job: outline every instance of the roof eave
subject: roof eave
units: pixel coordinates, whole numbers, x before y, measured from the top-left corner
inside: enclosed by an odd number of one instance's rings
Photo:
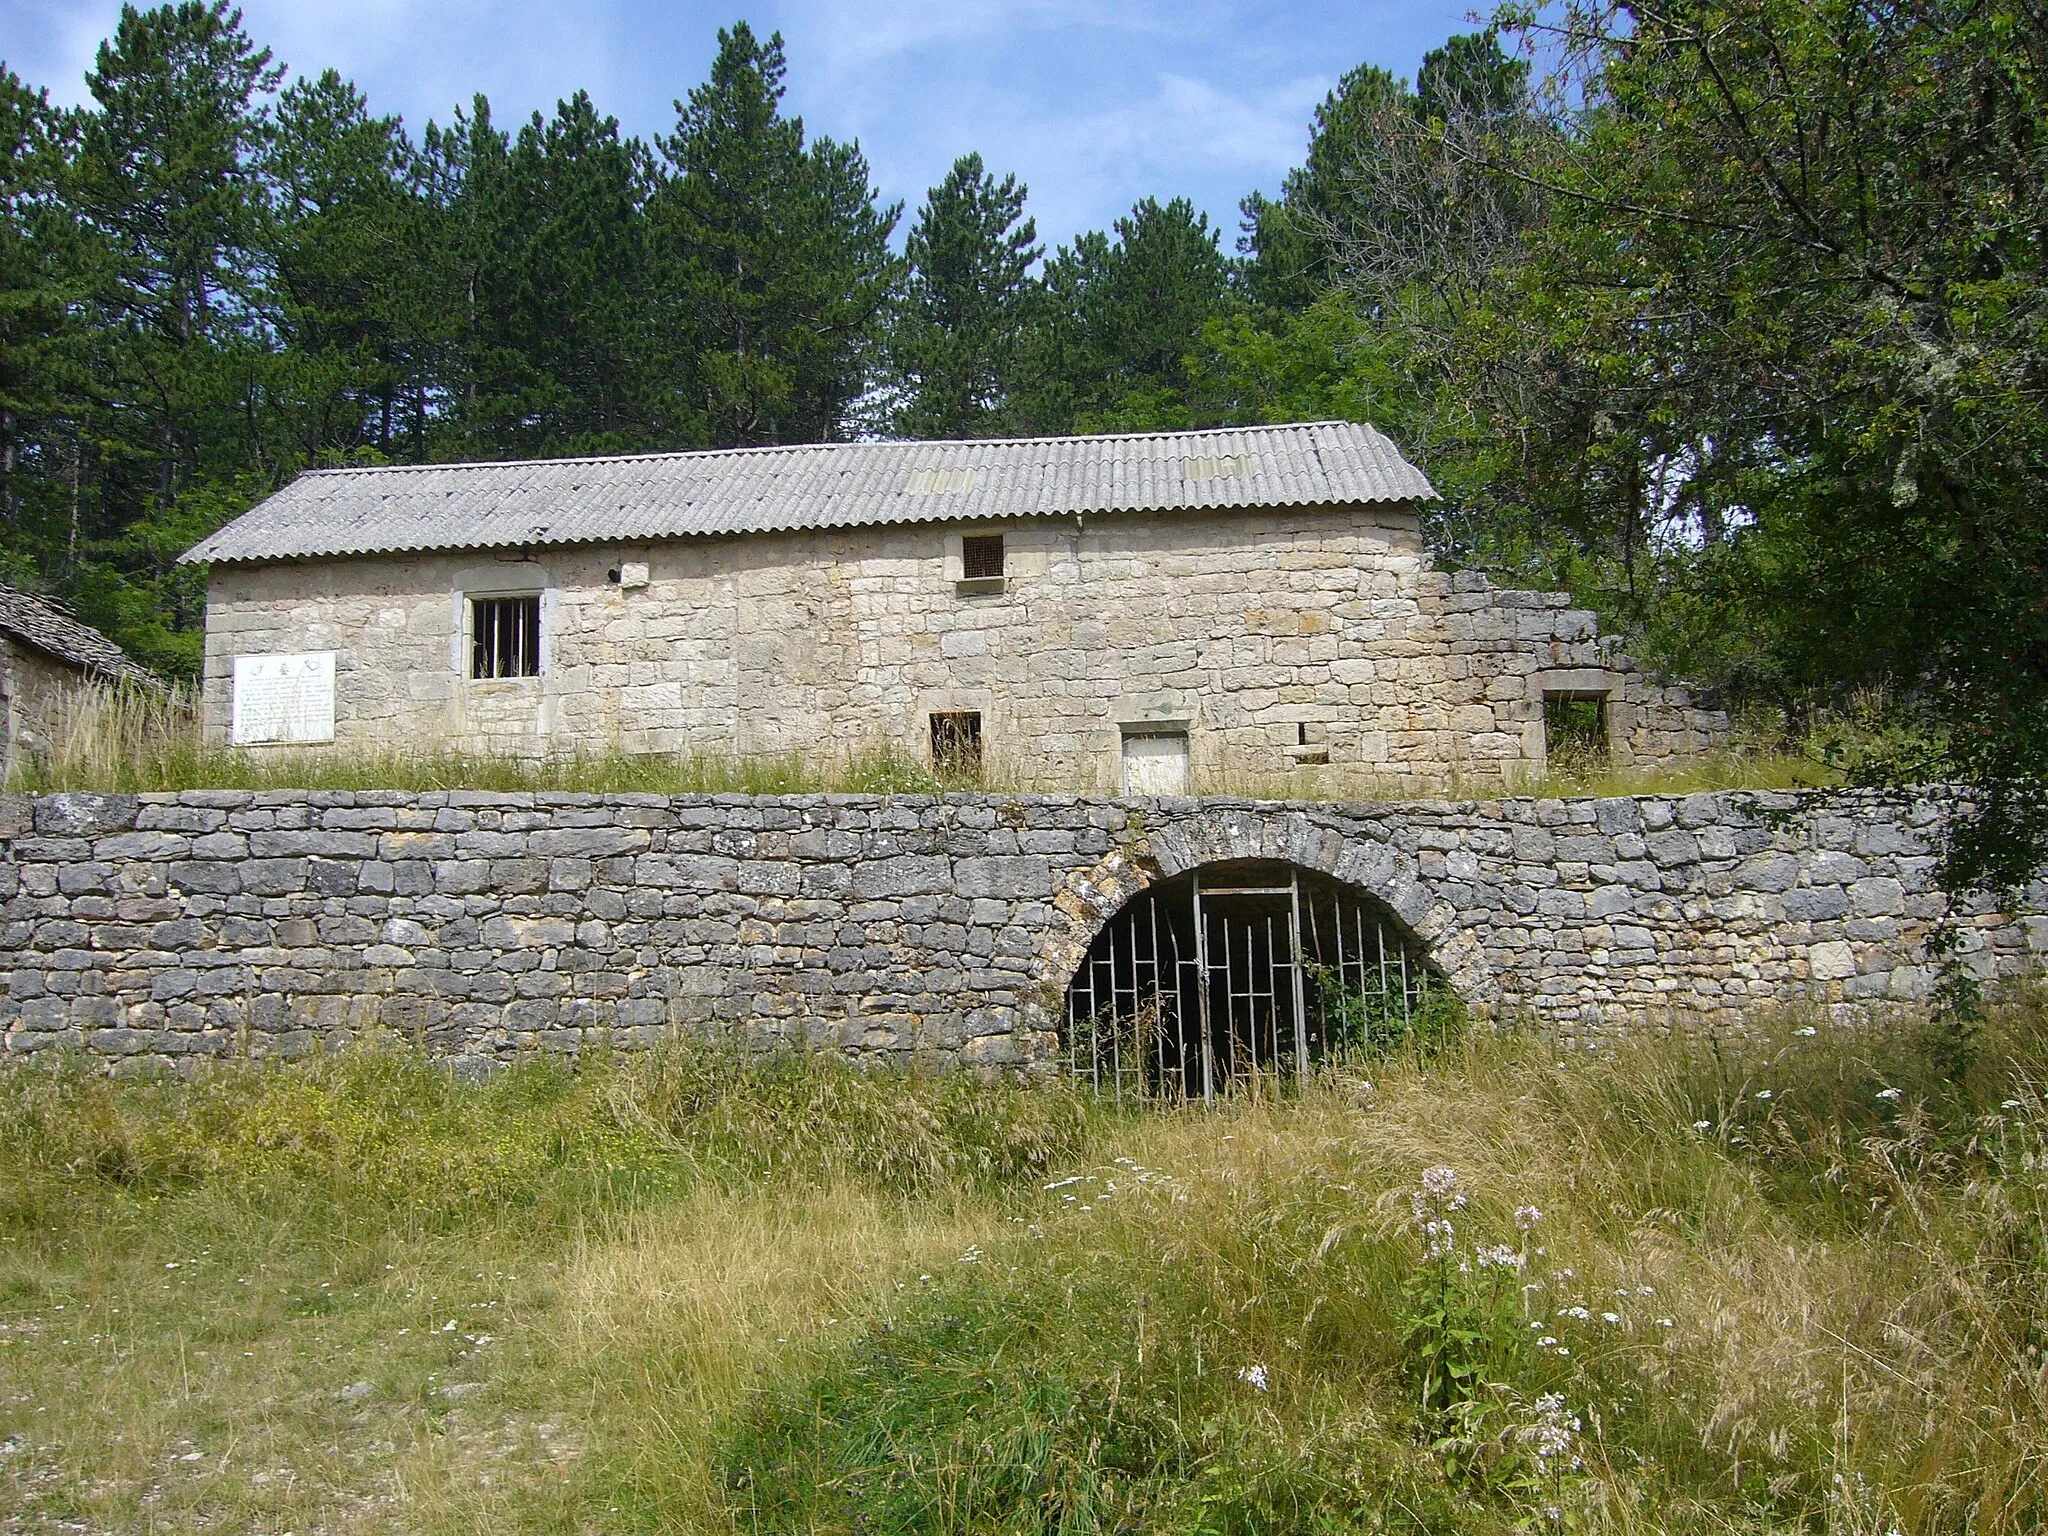
[[[774,534],[913,526],[920,524],[1140,515],[1277,511],[1319,507],[1419,505],[1444,499],[1425,478],[1419,494],[1336,499],[1308,498],[1188,507],[1079,506],[1021,512],[941,512],[913,517],[886,517],[848,523],[782,523],[738,530],[680,530],[662,533],[518,538],[380,545],[278,553],[206,553],[221,534],[212,535],[175,559],[177,565],[228,564],[251,565],[396,555],[417,555],[525,548],[566,548],[743,538]]]

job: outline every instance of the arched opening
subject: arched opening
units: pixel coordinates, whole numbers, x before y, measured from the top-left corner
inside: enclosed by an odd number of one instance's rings
[[[1313,870],[1274,860],[1210,864],[1151,886],[1128,902],[1095,938],[1066,990],[1064,1048],[1069,1067],[1106,1096],[1206,1100],[1234,1090],[1253,1092],[1306,1074],[1313,1065],[1371,1036],[1399,1036],[1430,1009],[1432,994],[1448,999],[1449,987],[1422,947],[1369,895]]]

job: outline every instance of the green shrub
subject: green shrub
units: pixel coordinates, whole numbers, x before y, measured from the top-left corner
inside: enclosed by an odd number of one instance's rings
[[[1337,1062],[1380,1060],[1404,1050],[1431,1055],[1462,1037],[1468,1022],[1467,1010],[1454,991],[1441,982],[1426,986],[1414,1000],[1407,1002],[1397,993],[1358,990],[1333,967],[1307,967],[1310,1012],[1327,1019],[1330,1059]]]

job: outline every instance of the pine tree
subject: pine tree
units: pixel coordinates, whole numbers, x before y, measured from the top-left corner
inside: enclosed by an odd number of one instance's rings
[[[1218,233],[1184,197],[1163,205],[1148,197],[1115,225],[1116,239],[1091,231],[1049,260],[1030,342],[1029,390],[1021,405],[1034,430],[1047,432],[1169,429],[1194,425],[1207,414],[1193,401],[1188,358],[1198,349],[1205,324],[1229,308],[1228,267],[1218,247]]]
[[[1020,361],[1031,265],[1041,254],[1034,221],[1022,214],[1027,193],[1012,174],[999,182],[986,171],[979,153],[958,158],[943,183],[931,189],[905,244],[910,275],[890,340],[891,359],[901,397],[892,425],[902,436],[955,438],[991,435],[1003,431]]]
[[[501,277],[517,238],[509,196],[510,138],[495,126],[488,98],[478,93],[468,109],[458,108],[446,129],[430,121],[421,140],[421,179],[424,205],[418,237],[430,302],[433,385],[413,402],[422,433],[431,435],[431,457],[478,458],[504,453],[498,446],[499,400],[518,394],[523,360],[498,344]]]
[[[860,149],[821,137],[807,148],[802,121],[780,115],[786,61],[779,33],[763,43],[744,22],[721,34],[710,79],[678,104],[677,131],[659,141],[672,173],[651,203],[669,333],[680,343],[669,362],[670,385],[702,413],[711,442],[727,445],[823,440],[841,435],[868,381],[881,319],[899,269],[886,243],[902,206],[878,207]]]
[[[60,193],[64,162],[74,145],[75,121],[51,108],[46,91],[30,91],[15,74],[0,66],[0,524],[8,535],[0,566],[13,584],[34,584],[36,559],[47,556],[52,537],[65,527],[63,485],[67,465],[75,462],[76,430],[66,421],[68,401],[75,396],[79,329],[69,320],[82,254]],[[69,440],[75,452],[68,459],[60,445]]]
[[[1348,173],[1360,153],[1385,133],[1384,113],[1412,111],[1413,99],[1402,81],[1379,66],[1362,65],[1346,73],[1314,113],[1305,164],[1289,172],[1277,201],[1254,192],[1241,203],[1244,233],[1238,247],[1248,258],[1243,275],[1245,290],[1256,304],[1288,311],[1301,311],[1336,283],[1327,257],[1333,228],[1341,225],[1354,193]]]
[[[419,276],[408,247],[415,200],[408,183],[412,152],[396,119],[370,115],[364,96],[330,69],[315,80],[297,82],[280,96],[263,164],[269,209],[266,243],[273,280],[270,311],[291,362],[289,399],[298,407],[297,436],[304,459],[368,449],[389,457],[405,427],[399,405],[420,362],[409,332],[418,312],[411,289]]]
[[[86,80],[96,108],[85,114],[65,190],[97,257],[83,314],[93,337],[87,398],[115,407],[95,410],[75,446],[78,515],[62,582],[86,616],[163,665],[184,668],[196,660],[203,580],[174,566],[181,550],[298,465],[291,441],[279,442],[270,337],[263,312],[261,152],[270,130],[267,101],[282,75],[225,4],[187,2],[142,13],[127,5]]]
[[[587,94],[578,92],[545,123],[538,113],[521,130],[505,162],[503,240],[491,319],[496,344],[522,361],[520,396],[500,422],[501,452],[546,454],[622,451],[666,445],[655,408],[647,264],[641,209],[652,186],[652,160],[638,140],[620,138],[616,119],[600,116]]]

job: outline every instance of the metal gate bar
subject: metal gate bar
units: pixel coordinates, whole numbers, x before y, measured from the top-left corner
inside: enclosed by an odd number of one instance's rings
[[[1316,872],[1281,863],[1214,866],[1157,884],[1134,899],[1099,933],[1068,987],[1065,1025],[1069,1067],[1105,1097],[1213,1100],[1220,1091],[1263,1095],[1268,1082],[1302,1084],[1311,1069],[1366,1031],[1410,1027],[1434,980],[1426,954],[1371,898]]]

